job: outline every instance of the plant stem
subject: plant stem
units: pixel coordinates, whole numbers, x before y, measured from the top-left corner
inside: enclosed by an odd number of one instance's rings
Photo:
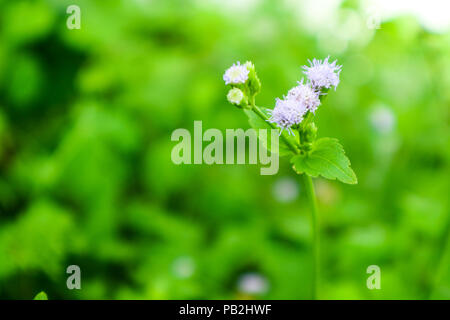
[[[304,183],[311,210],[312,241],[313,260],[312,299],[318,299],[319,273],[319,267],[320,263],[319,254],[319,232],[318,217],[318,213],[315,194],[313,183],[311,178],[308,174],[303,174]]]
[[[319,233],[318,218],[317,220],[318,213],[313,183],[311,177],[304,172],[303,177],[305,186],[307,194],[311,209],[311,220],[313,239],[312,238],[313,248],[313,271],[312,298],[314,300],[318,298],[319,274]],[[254,104],[252,104],[252,109],[258,116],[269,124],[273,129],[278,129],[276,125],[267,121],[268,117]],[[286,137],[286,133],[282,131],[281,136],[284,141],[295,154],[299,154],[300,150],[298,148],[291,140]],[[313,115],[312,116],[310,112],[307,117],[308,122],[312,119]]]
[[[314,116],[314,114],[310,111],[309,110],[306,116],[302,122],[301,124],[303,129],[305,129],[307,126],[311,121]]]
[[[260,118],[268,123],[272,128],[277,129],[278,129],[276,125],[274,123],[268,122],[269,118],[262,112],[260,108],[255,105],[252,105],[252,109]],[[294,153],[294,154],[298,154],[300,152],[299,151],[296,145],[289,139],[286,136],[287,133],[283,132],[280,135],[283,140]]]

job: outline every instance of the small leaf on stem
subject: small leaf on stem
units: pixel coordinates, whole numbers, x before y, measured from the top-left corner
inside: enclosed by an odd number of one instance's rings
[[[337,179],[345,183],[352,184],[357,184],[357,178],[350,166],[350,161],[346,156],[342,146],[337,139],[329,138],[322,138],[315,141],[312,145],[311,151],[292,157],[291,162],[295,171],[299,174],[305,173],[313,177],[322,176],[325,178],[333,180]]]

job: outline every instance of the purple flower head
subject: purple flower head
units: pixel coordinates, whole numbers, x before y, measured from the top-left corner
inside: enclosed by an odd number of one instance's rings
[[[303,105],[292,99],[286,98],[282,100],[277,98],[275,107],[273,110],[269,110],[271,116],[268,121],[272,123],[276,123],[281,129],[280,135],[283,129],[285,129],[292,133],[290,127],[294,125],[299,124],[303,119],[303,117],[307,110]]]
[[[327,88],[328,90],[332,85],[335,89],[339,83],[339,75],[341,71],[342,65],[336,65],[337,60],[329,64],[329,56],[322,61],[314,58],[312,62],[308,60],[311,66],[303,66],[304,72],[312,86],[317,89]]]
[[[308,83],[304,84],[302,78],[302,82],[298,82],[298,86],[297,86],[288,91],[288,99],[295,101],[302,106],[302,108],[310,111],[314,113],[317,108],[320,104],[319,91],[313,87]]]

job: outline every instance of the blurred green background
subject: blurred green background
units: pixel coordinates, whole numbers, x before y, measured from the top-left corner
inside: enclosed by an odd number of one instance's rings
[[[342,64],[341,82],[336,92],[331,92],[316,117],[320,137],[329,136],[340,138],[360,182],[354,186],[316,178],[322,233],[322,268],[321,299],[450,299],[449,180],[450,31],[426,29],[420,18],[407,12],[382,21],[379,29],[373,28],[365,1],[224,1],[176,0],[44,1],[0,0],[0,299],[29,299],[43,289],[51,299],[220,299],[258,298],[277,299],[310,299],[311,277],[309,213],[300,177],[294,174],[287,160],[281,160],[278,175],[261,177],[258,165],[174,165],[171,161],[171,133],[177,128],[193,129],[193,120],[203,120],[203,128],[249,128],[245,114],[227,103],[222,74],[235,61],[253,60],[263,85],[257,104],[272,108],[276,97],[280,97],[302,77],[301,68],[308,58],[332,56]],[[81,7],[81,30],[66,29],[66,7],[72,3]],[[66,289],[66,267],[73,264],[81,266],[81,290]],[[381,290],[369,290],[366,285],[368,265],[381,267]]]

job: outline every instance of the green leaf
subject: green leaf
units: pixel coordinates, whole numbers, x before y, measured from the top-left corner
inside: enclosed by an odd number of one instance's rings
[[[317,140],[313,143],[311,151],[302,155],[297,155],[292,157],[291,162],[295,171],[300,174],[305,173],[313,177],[316,177],[320,175],[328,179],[337,179],[345,183],[352,184],[357,184],[357,178],[350,166],[350,161],[346,156],[343,148],[337,139],[327,138],[322,138]]]
[[[43,291],[42,291],[36,295],[33,300],[48,300],[48,298],[47,294]]]
[[[256,113],[251,110],[244,110],[249,119],[249,123],[252,128],[257,130],[259,140],[262,142],[264,147],[268,150],[272,152],[271,147],[271,137],[270,130],[274,128],[266,121],[260,118]],[[294,154],[287,144],[280,138],[278,144],[278,152],[279,156],[285,156]],[[298,140],[298,135],[296,132],[295,135],[288,136],[287,138],[291,140],[295,145]],[[258,129],[268,129],[267,134],[267,138],[261,137]],[[260,110],[268,117],[269,117],[266,111]]]

